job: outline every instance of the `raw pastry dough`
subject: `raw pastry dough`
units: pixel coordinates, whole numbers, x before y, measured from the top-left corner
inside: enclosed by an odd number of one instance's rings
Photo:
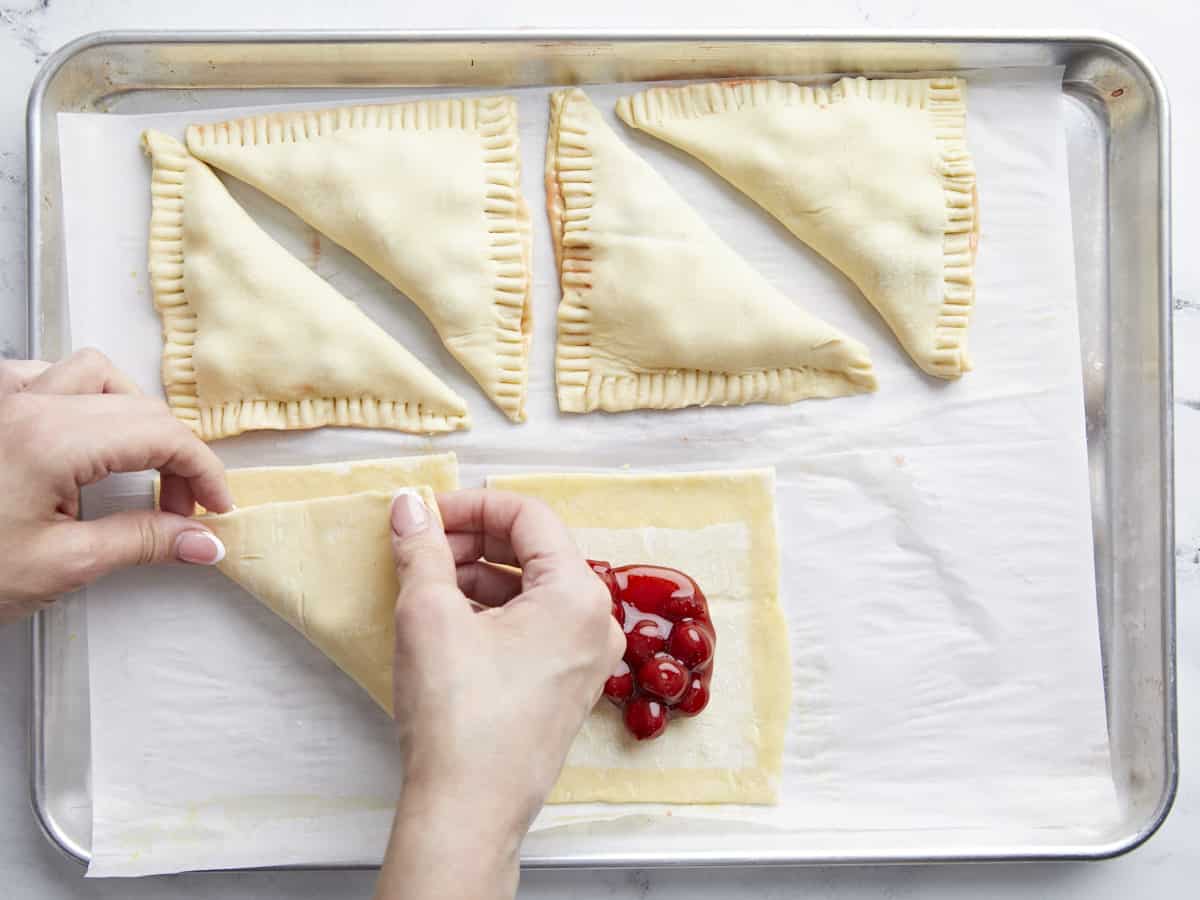
[[[468,426],[467,408],[460,398],[361,311],[276,243],[249,218],[209,168],[188,154],[181,143],[159,132],[147,131],[142,140],[153,161],[149,264],[155,305],[162,317],[164,337],[162,377],[170,409],[207,441],[255,429],[300,429],[331,425],[389,428],[416,433],[445,432]]]
[[[191,153],[265,192],[372,267],[419,306],[450,350],[507,416],[523,422],[530,332],[531,257],[528,213],[520,192],[516,101],[510,96],[470,99],[434,99],[394,104],[279,113],[189,128],[186,139]]]
[[[394,632],[393,614],[398,585],[391,545],[390,508],[393,492],[366,492],[349,495],[263,504],[204,519],[225,545],[228,552],[217,568],[291,624],[370,694],[391,715]],[[429,508],[437,511],[433,494],[427,487],[416,488]]]
[[[787,628],[778,597],[779,560],[775,529],[772,470],[664,475],[543,475],[491,477],[487,485],[541,498],[565,520],[585,554],[617,564],[648,562],[677,566],[697,578],[706,594],[718,630],[712,701],[704,713],[693,719],[674,719],[661,739],[642,743],[632,741],[611,704],[602,701],[584,725],[549,802],[776,803],[791,689]],[[624,553],[645,553],[654,559],[618,558]]]
[[[581,90],[569,89],[553,93],[546,165],[548,206],[563,295],[559,309],[556,369],[559,409],[569,412],[741,404],[753,402],[788,403],[808,397],[833,397],[875,390],[875,379],[866,348],[787,300],[718,237],[652,168],[620,141]]]
[[[845,273],[882,315],[916,363],[929,374],[949,379],[968,371],[967,325],[974,298],[973,267],[978,225],[974,164],[966,148],[964,82],[955,78],[869,80],[861,77],[841,79],[830,88],[769,81],[746,81],[650,89],[617,102],[617,113],[624,121],[694,155],[770,212],[797,236]]]
[[[344,495],[364,491],[390,491],[402,487],[427,485],[436,493],[456,490],[459,486],[456,455],[451,452],[402,458],[362,460],[297,466],[227,468],[226,478],[236,506],[240,508],[276,502]],[[156,477],[154,485],[156,507],[159,501],[160,479]],[[204,512],[203,507],[197,506],[197,512]]]

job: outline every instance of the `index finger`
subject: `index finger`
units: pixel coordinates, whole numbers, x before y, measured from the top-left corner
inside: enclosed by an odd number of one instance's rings
[[[91,481],[114,472],[130,472],[156,469],[165,476],[176,476],[186,481],[194,498],[212,512],[225,512],[233,507],[232,496],[225,479],[224,466],[214,452],[185,425],[158,403],[143,396],[119,394],[99,394],[55,397],[50,408],[70,427],[61,427],[63,453],[75,464],[76,478]],[[113,421],[121,422],[121,428],[112,428]]]
[[[74,352],[71,356],[48,367],[27,385],[26,389],[34,393],[71,395],[116,393],[123,394],[140,394],[141,392],[127,376],[116,367],[108,357],[95,348],[87,347]]]
[[[487,556],[505,556],[504,550],[511,550],[511,561],[499,558],[492,562],[513,562],[523,570],[523,584],[527,588],[564,568],[574,569],[586,564],[565,525],[551,509],[540,501],[511,492],[486,489],[470,489],[438,495],[438,503],[447,536],[463,535],[483,553],[484,548],[496,548],[502,552],[489,552]]]
[[[160,472],[166,485],[170,511],[192,515],[196,501],[213,513],[229,512],[233,507],[233,497],[226,480],[224,465],[211,448],[186,426],[167,411],[149,416],[143,429],[136,426],[118,442],[114,442],[113,449],[126,451],[123,456],[119,451],[116,462],[119,470],[128,470],[138,466],[144,454],[148,454],[144,468],[154,468]],[[193,503],[172,501],[172,497],[180,497],[189,492]],[[170,488],[171,483],[180,481],[187,487],[185,491]]]

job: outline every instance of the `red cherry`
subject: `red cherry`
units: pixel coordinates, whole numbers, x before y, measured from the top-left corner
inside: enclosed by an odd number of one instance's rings
[[[633,675],[629,667],[624,661],[620,661],[614,674],[606,680],[603,691],[604,695],[610,700],[618,705],[623,705],[633,695],[634,687],[634,680]]]
[[[707,602],[697,584],[687,575],[676,570],[658,566],[637,565],[622,567],[613,571],[618,593],[623,600],[646,612],[655,614],[674,622],[689,617],[707,620]]]
[[[663,733],[667,725],[667,714],[665,706],[658,701],[642,696],[633,699],[625,708],[624,719],[626,726],[638,741],[654,738]]]
[[[706,627],[690,619],[686,619],[672,629],[668,646],[669,652],[685,666],[693,670],[702,669],[710,663],[713,657],[713,641],[711,633]]]
[[[626,650],[623,658],[635,672],[644,663],[666,647],[666,639],[661,635],[658,624],[652,620],[644,619],[638,621],[626,634]]]
[[[706,600],[697,589],[696,593],[686,594],[669,598],[664,605],[664,616],[676,622],[681,621],[686,618],[707,620],[708,616]]]
[[[688,686],[688,674],[679,662],[667,654],[659,654],[646,662],[637,670],[637,681],[642,690],[663,700],[669,704],[677,703],[683,696]]]
[[[674,708],[678,713],[688,716],[694,716],[701,712],[708,704],[710,697],[708,686],[701,677],[693,677],[682,697]]]
[[[681,573],[674,573],[678,576],[676,589],[661,603],[662,615],[676,622],[689,618],[707,621],[708,615],[706,599],[697,584],[689,577]]]
[[[623,567],[614,573],[618,590],[624,600],[644,611],[659,615],[664,615],[663,605],[679,587],[672,570],[640,565],[636,566]]]

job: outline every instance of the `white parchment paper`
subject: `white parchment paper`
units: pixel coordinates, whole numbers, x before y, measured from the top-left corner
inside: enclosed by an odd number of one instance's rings
[[[227,180],[236,198],[285,246],[355,301],[469,401],[475,425],[469,432],[434,439],[362,430],[250,434],[214,445],[228,465],[298,463],[455,449],[465,485],[480,484],[488,473],[555,469],[672,470],[775,465],[784,597],[794,661],[794,697],[780,807],[674,808],[671,817],[706,816],[803,831],[810,836],[884,829],[973,828],[1016,836],[1047,829],[1104,829],[1117,815],[1108,755],[1095,600],[1070,217],[1059,69],[973,74],[969,89],[969,143],[977,164],[983,227],[971,348],[976,370],[954,384],[935,383],[912,366],[875,312],[844,278],[733,189],[687,157],[616,122],[611,103],[638,85],[587,89],[621,134],[691,202],[721,235],[789,296],[870,346],[881,388],[876,395],[788,406],[560,416],[553,393],[554,312],[559,297],[541,191],[548,90],[519,90],[524,184],[535,226],[535,328],[527,425],[508,424],[446,352],[417,309],[356,260],[249,187]],[[390,723],[358,688],[297,634],[216,572],[177,567],[121,573],[87,590],[92,729],[93,875],[128,875],[253,865],[369,863],[380,859],[398,781]],[[150,125],[180,136],[188,123],[227,118],[231,112],[199,109],[158,115],[62,115],[60,120],[72,344],[100,346],[147,391],[159,391],[160,332],[146,276],[149,165],[139,150],[138,134]],[[86,496],[89,513],[150,503],[148,476],[111,479]],[[537,828],[649,810],[585,804],[545,810]],[[649,818],[634,826],[652,835],[665,819]]]

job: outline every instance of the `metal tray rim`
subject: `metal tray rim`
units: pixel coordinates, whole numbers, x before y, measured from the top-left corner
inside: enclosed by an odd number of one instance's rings
[[[61,69],[78,54],[99,46],[141,43],[433,43],[459,41],[518,42],[561,41],[589,42],[686,41],[851,41],[869,43],[1087,43],[1125,57],[1146,79],[1158,105],[1158,175],[1162,189],[1158,222],[1160,295],[1157,299],[1159,313],[1162,437],[1160,445],[1164,539],[1162,549],[1165,760],[1163,789],[1153,810],[1135,831],[1124,838],[1086,848],[1042,846],[976,853],[877,854],[847,857],[795,852],[684,853],[670,859],[652,853],[584,854],[568,857],[522,857],[522,868],[589,868],[612,867],[667,868],[759,865],[780,866],[814,864],[831,865],[1015,861],[1084,861],[1116,858],[1141,846],[1158,831],[1174,806],[1179,778],[1177,711],[1174,531],[1172,279],[1171,275],[1170,110],[1165,82],[1151,62],[1128,41],[1101,30],[1050,29],[1038,32],[1004,29],[963,32],[952,29],[842,31],[833,28],[767,30],[735,28],[666,32],[658,30],[528,29],[325,30],[317,29],[245,31],[215,30],[111,30],[88,33],[63,45],[46,59],[34,79],[26,106],[28,319],[27,344],[31,357],[40,355],[41,286],[36,274],[41,267],[42,172],[37,151],[41,142],[40,115],[47,88]],[[92,855],[70,837],[46,806],[43,716],[45,641],[42,612],[31,620],[32,665],[31,710],[29,739],[31,768],[30,800],[34,817],[47,839],[67,857],[87,866]],[[274,866],[267,869],[316,869],[322,866]]]

